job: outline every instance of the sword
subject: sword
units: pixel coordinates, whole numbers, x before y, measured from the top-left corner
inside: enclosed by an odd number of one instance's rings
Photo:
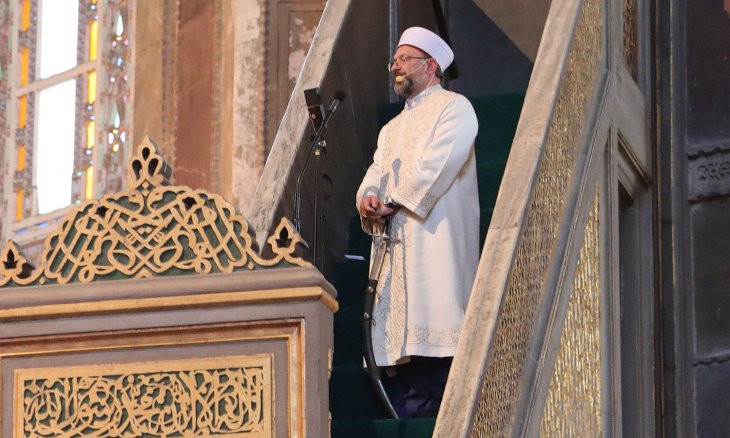
[[[362,322],[362,326],[364,338],[365,354],[365,359],[368,370],[370,376],[370,380],[377,395],[390,417],[394,419],[399,418],[388,396],[381,379],[381,369],[376,365],[372,342],[372,316],[377,288],[378,280],[389,243],[398,241],[390,236],[390,228],[391,218],[386,216],[382,234],[379,236],[373,236],[373,240],[378,239],[376,243],[376,249],[371,268],[365,293],[364,311]]]

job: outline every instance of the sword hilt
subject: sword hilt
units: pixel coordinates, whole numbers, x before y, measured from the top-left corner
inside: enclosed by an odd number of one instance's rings
[[[373,236],[382,239],[386,242],[398,243],[400,240],[391,236],[390,234],[390,230],[392,219],[392,215],[384,217],[383,232],[379,235],[375,235]]]

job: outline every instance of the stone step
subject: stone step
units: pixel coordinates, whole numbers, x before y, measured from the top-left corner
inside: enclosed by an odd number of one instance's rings
[[[355,420],[372,419],[382,419],[387,418],[386,412],[378,399],[370,382],[368,373],[361,364],[353,365],[337,366],[333,367],[330,383],[330,410],[334,419],[351,419]]]
[[[431,438],[435,423],[435,418],[420,418],[418,419],[401,419],[397,420],[387,419],[359,420],[333,420],[332,425],[332,438]]]

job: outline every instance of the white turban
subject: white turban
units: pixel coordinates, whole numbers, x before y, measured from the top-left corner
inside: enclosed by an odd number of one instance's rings
[[[451,64],[454,58],[453,51],[443,39],[433,32],[427,29],[420,27],[410,27],[402,33],[398,46],[407,45],[413,46],[422,50],[435,59],[442,71],[445,71],[447,67]]]

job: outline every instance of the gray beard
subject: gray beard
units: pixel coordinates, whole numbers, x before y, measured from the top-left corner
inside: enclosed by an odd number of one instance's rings
[[[399,83],[395,82],[393,88],[395,93],[404,98],[408,98],[412,97],[415,85],[409,78],[404,75],[403,78],[403,82],[399,84]]]

